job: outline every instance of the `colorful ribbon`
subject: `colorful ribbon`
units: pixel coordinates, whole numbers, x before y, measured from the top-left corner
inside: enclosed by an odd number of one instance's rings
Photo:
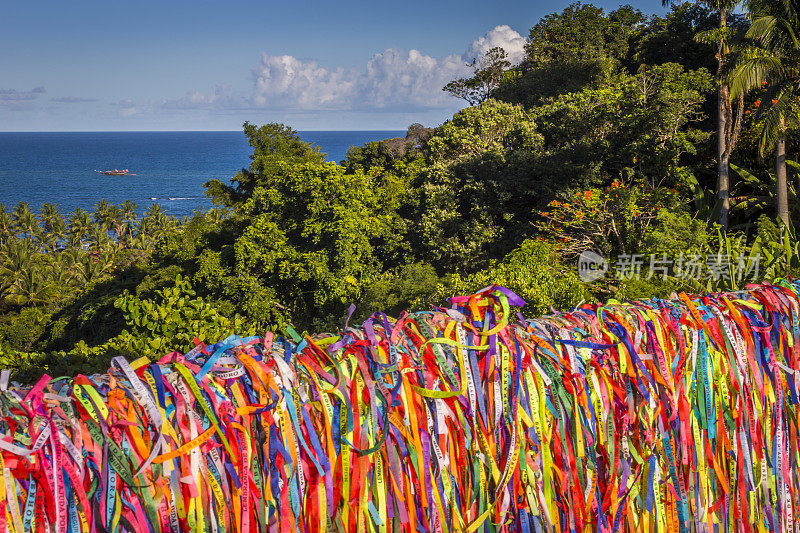
[[[516,295],[499,286],[452,300],[450,308],[402,315],[395,321],[378,312],[364,323],[331,336],[228,338],[212,346],[199,345],[186,354],[172,353],[155,362],[115,358],[107,374],[54,379],[45,376],[32,388],[6,389],[0,378],[0,532],[172,531],[253,532],[323,531],[638,532],[795,531],[800,494],[798,397],[800,393],[800,285],[783,281],[735,293],[583,306],[568,313],[512,323],[511,306],[525,305]]]

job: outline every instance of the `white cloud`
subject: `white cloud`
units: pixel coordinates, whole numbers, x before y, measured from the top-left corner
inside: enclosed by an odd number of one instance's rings
[[[487,51],[495,47],[501,47],[507,52],[509,61],[513,64],[517,64],[521,62],[524,57],[524,46],[527,40],[507,25],[499,25],[482,36],[472,41],[471,45],[464,57],[469,60],[483,56]]]
[[[303,61],[292,56],[271,56],[263,53],[259,66],[253,69],[254,83],[252,106],[259,108],[287,108],[301,110],[335,110],[417,108],[435,107],[448,103],[440,88],[454,77],[462,75],[467,70],[462,57],[455,55],[440,59],[427,56],[416,50],[404,51],[397,49],[388,49],[371,57],[363,71],[324,67],[313,61]]]
[[[439,57],[429,56],[416,49],[405,50],[390,48],[375,54],[360,68],[328,67],[310,59],[302,59],[289,55],[271,55],[263,53],[257,66],[252,69],[253,84],[250,91],[236,91],[226,84],[214,86],[210,92],[191,91],[178,98],[144,101],[128,99],[113,103],[120,118],[143,119],[148,117],[185,114],[193,110],[205,110],[214,115],[246,116],[261,115],[293,122],[297,119],[330,122],[340,113],[365,117],[371,115],[387,117],[400,114],[411,117],[446,117],[464,104],[442,90],[449,81],[472,73],[467,63],[494,47],[502,46],[514,64],[523,58],[525,39],[507,25],[500,25],[472,41],[463,53]],[[66,99],[53,99],[59,101],[74,101]]]
[[[356,104],[360,107],[384,109],[442,107],[453,103],[451,99],[441,88],[450,81],[467,73],[468,69],[462,56],[453,55],[437,59],[413,49],[407,52],[396,49],[389,49],[372,57],[367,64],[365,73],[359,78],[358,91],[355,95]]]
[[[453,79],[471,74],[466,63],[499,45],[505,49],[512,63],[518,63],[523,58],[525,39],[507,25],[500,25],[472,41],[464,53],[440,57],[429,56],[415,49],[407,51],[391,48],[373,55],[362,69],[345,69],[341,67],[326,67],[313,60],[302,60],[290,55],[270,55],[263,52],[260,62],[252,71],[254,83],[252,94],[248,96],[235,96],[228,91],[216,88],[210,93],[193,92],[176,101],[165,101],[163,106],[174,108],[252,109],[302,112],[307,111],[407,111],[433,109],[453,109],[457,105],[453,97],[442,91],[442,87]]]
[[[263,53],[260,64],[253,69],[254,87],[252,102],[255,107],[295,107],[299,109],[319,109],[347,107],[357,86],[359,75],[353,71],[346,71],[340,67],[335,69],[324,68],[313,61],[304,62],[290,55],[274,56]]]

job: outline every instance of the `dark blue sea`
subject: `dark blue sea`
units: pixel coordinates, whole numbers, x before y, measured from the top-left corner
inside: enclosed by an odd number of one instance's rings
[[[197,208],[208,209],[213,205],[204,195],[203,183],[214,177],[226,182],[240,169],[249,165],[251,150],[243,133],[238,132],[116,132],[0,133],[0,201],[9,209],[18,202],[25,201],[38,210],[43,202],[56,202],[65,216],[77,206],[89,210],[102,198],[114,204],[130,199],[137,204],[140,214],[156,201],[170,213],[178,217],[189,215]],[[403,131],[309,131],[300,133],[302,140],[319,145],[329,161],[341,162],[350,146],[404,135]],[[105,176],[94,171],[113,169],[130,169],[136,176]]]

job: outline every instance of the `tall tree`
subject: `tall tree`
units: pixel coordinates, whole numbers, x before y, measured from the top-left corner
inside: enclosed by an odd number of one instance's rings
[[[43,245],[49,250],[54,251],[65,238],[65,225],[57,204],[47,202],[42,205],[40,216],[43,229],[41,239]]]
[[[80,245],[89,233],[92,224],[90,214],[86,211],[80,208],[77,208],[70,213],[68,224],[70,237],[72,237],[75,244]]]
[[[609,59],[616,60],[625,56],[629,46],[629,38],[636,27],[645,20],[642,14],[628,5],[622,6],[617,10],[606,15],[602,9],[593,5],[574,2],[560,13],[553,13],[543,17],[530,31],[528,41],[525,46],[526,62],[536,64],[554,62],[563,64],[576,59]]]
[[[271,186],[275,178],[283,175],[283,166],[306,162],[321,163],[325,162],[325,154],[321,153],[319,147],[302,141],[297,131],[283,124],[271,123],[259,126],[245,122],[243,128],[249,143],[253,150],[249,167],[242,170],[233,177],[230,185],[224,184],[219,179],[212,179],[204,185],[207,194],[216,204],[238,208],[251,196],[257,186]]]
[[[14,208],[12,212],[12,220],[17,232],[28,238],[33,238],[38,232],[40,228],[38,220],[35,213],[31,209],[29,204],[25,202],[19,202]]]
[[[530,30],[525,49],[525,56],[521,64],[513,68],[503,77],[501,85],[492,95],[497,99],[512,103],[521,103],[529,108],[541,104],[548,98],[580,91],[586,88],[596,88],[613,78],[629,53],[631,38],[642,29],[645,18],[641,12],[626,4],[607,14],[600,8],[593,5],[575,2],[559,13],[553,13],[544,17]]]
[[[505,50],[500,47],[494,47],[486,52],[482,58],[474,58],[467,66],[473,69],[473,76],[466,78],[459,78],[450,82],[442,88],[453,96],[463,99],[471,105],[477,105],[487,100],[495,89],[499,86],[505,72],[511,65]]]
[[[4,244],[15,237],[15,229],[13,220],[6,207],[4,204],[0,203],[0,245]]]
[[[95,205],[94,218],[95,222],[109,230],[115,228],[115,223],[119,216],[120,211],[118,207],[104,199],[103,199]]]
[[[96,254],[109,249],[112,242],[108,232],[108,228],[102,224],[95,224],[91,226],[89,237],[91,245],[90,250]]]
[[[120,219],[121,223],[117,231],[121,243],[123,240],[130,241],[133,232],[138,222],[138,216],[136,212],[137,205],[129,200],[127,200],[119,206],[121,215]]]
[[[154,203],[146,211],[140,222],[140,231],[152,237],[158,238],[164,234],[175,222],[174,218],[168,215],[165,209],[159,203]]]
[[[717,198],[719,206],[718,223],[727,230],[730,207],[730,158],[739,138],[744,108],[743,97],[739,96],[734,107],[729,85],[726,81],[726,73],[731,59],[732,43],[735,39],[736,31],[729,23],[734,8],[739,4],[741,0],[697,0],[697,2],[715,11],[719,19],[719,26],[715,29],[697,34],[697,40],[716,44],[716,51],[718,92],[717,105],[717,153],[718,159]],[[678,0],[662,0],[662,5],[673,5],[683,3]]]
[[[755,121],[760,125],[759,152],[763,155],[774,146],[776,161],[776,196],[778,216],[788,228],[790,224],[786,175],[786,132],[788,127],[797,127],[799,122],[796,109],[800,82],[800,0],[749,0],[747,5],[752,23],[746,35],[752,43],[743,53],[732,74],[732,89],[735,94],[744,94],[755,89],[766,88],[764,96],[759,103]]]

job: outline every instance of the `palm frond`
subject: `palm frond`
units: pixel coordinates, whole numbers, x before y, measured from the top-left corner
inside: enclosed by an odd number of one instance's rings
[[[800,163],[797,162],[793,160],[786,159],[786,162],[787,166],[792,167],[798,174],[799,177],[800,175]]]
[[[746,54],[744,51],[736,65],[730,73],[727,80],[730,85],[731,97],[735,98],[748,93],[753,90],[759,88],[764,84],[783,78],[783,64],[780,59],[759,49],[748,49]]]
[[[778,23],[777,17],[770,15],[764,15],[760,16],[756,15],[745,35],[747,38],[755,40],[765,44],[771,41],[774,37]]]
[[[790,110],[793,90],[783,90],[778,95],[774,104],[770,105],[760,118],[761,130],[759,137],[759,153],[763,156],[774,146],[777,141],[781,128],[785,128],[785,124],[782,124],[782,119]]]

